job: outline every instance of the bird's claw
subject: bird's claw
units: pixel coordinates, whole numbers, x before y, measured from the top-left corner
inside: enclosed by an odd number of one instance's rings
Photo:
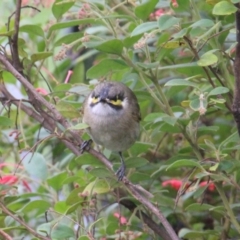
[[[83,141],[80,147],[80,150],[81,154],[85,151],[89,151],[90,148],[92,143],[92,139],[88,139],[90,140]]]
[[[124,179],[125,173],[125,166],[123,165],[122,164],[118,170],[117,170],[115,174],[118,178],[118,181],[122,181],[123,177]]]

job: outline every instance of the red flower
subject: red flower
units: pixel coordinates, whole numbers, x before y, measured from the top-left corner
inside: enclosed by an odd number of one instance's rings
[[[32,192],[30,187],[27,181],[26,180],[22,180],[22,183],[24,187],[25,187],[28,192]]]
[[[210,191],[214,191],[215,189],[215,184],[212,182],[204,181],[199,184],[200,187],[204,187],[204,186],[208,185],[208,190]]]
[[[166,14],[164,9],[160,9],[162,8],[156,10],[150,14],[149,19],[153,21],[157,20],[159,17]]]
[[[172,4],[173,7],[175,8],[179,7],[178,6],[177,0],[171,0]]]
[[[182,184],[182,180],[175,179],[172,179],[164,181],[162,183],[163,188],[164,187],[170,185],[170,187],[172,187],[174,189],[179,190]]]
[[[120,213],[116,212],[112,215],[115,217],[119,219],[120,224],[125,225],[127,224],[127,219],[119,214]]]
[[[177,190],[179,190],[183,183],[183,181],[182,180],[174,179],[168,179],[170,180],[163,181],[162,184],[163,187],[169,186],[174,189]],[[214,191],[215,189],[215,184],[212,182],[204,181],[199,184],[200,187],[208,186],[208,190],[210,191]],[[190,184],[186,184],[186,187],[190,186],[188,185]]]
[[[15,184],[18,180],[18,178],[16,176],[12,175],[8,175],[0,177],[0,184],[7,185],[11,185]]]

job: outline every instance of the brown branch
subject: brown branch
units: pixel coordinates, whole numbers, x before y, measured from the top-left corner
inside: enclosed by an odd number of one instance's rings
[[[33,108],[29,107],[26,105],[22,103],[23,104],[19,104],[19,103],[21,100],[14,98],[8,91],[4,85],[5,84],[0,84],[0,91],[4,96],[4,97],[8,99],[9,100],[5,101],[6,103],[7,104],[11,104],[11,103],[17,106],[17,107],[21,106],[19,107],[29,116],[33,118],[43,125],[47,130],[52,131],[54,130],[55,125],[49,125],[41,115],[36,112]]]
[[[193,53],[196,59],[199,60],[200,58],[197,51],[193,46],[192,42],[189,38],[185,36],[184,39],[187,43],[189,47]],[[215,84],[214,84],[208,71],[206,67],[203,67],[203,69],[205,72],[209,81],[213,88],[214,87],[215,89]]]
[[[125,177],[123,181],[128,189],[135,198],[149,209],[162,223],[166,231],[159,228],[156,232],[156,222],[154,226],[152,219],[145,218],[143,217],[144,222],[157,234],[162,234],[159,236],[165,236],[169,233],[169,236],[164,238],[166,240],[178,240],[177,236],[169,238],[171,231],[173,236],[175,233],[165,218],[159,210],[145,198],[141,196],[138,189],[131,183]],[[49,130],[50,132],[54,132],[54,129],[58,126],[54,125],[49,125],[48,121],[47,121],[32,108],[27,106],[23,103],[19,105],[17,100],[9,93],[3,84],[0,86],[0,90],[4,95],[11,102],[18,107],[19,107],[26,113],[42,124],[42,126]],[[111,162],[103,155],[99,152],[95,151],[94,149],[90,149],[89,152],[91,154],[101,161],[109,170],[113,171]],[[76,155],[80,155],[79,147],[75,144],[69,139],[60,137],[61,133],[60,132],[59,139]],[[143,213],[142,216],[146,216]],[[79,139],[81,138],[78,136]]]
[[[28,82],[26,78],[17,71],[7,59],[7,58],[0,53],[0,61],[6,68],[10,72],[22,83],[26,90],[29,96],[33,96],[31,100],[34,106],[38,106],[38,111],[41,111],[40,114],[28,107],[23,103],[19,105],[23,111],[27,111],[31,113],[34,118],[38,121],[51,132],[53,133],[55,129],[58,129],[56,122],[60,123],[64,128],[69,128],[70,126],[66,119],[56,110],[55,106],[46,101],[42,96],[37,93],[33,86]],[[160,220],[166,231],[169,235],[171,240],[177,240],[179,239],[171,226],[163,215],[156,206],[155,206],[149,201],[139,193],[131,182],[130,183],[126,177],[122,180],[126,187],[135,199],[136,199],[141,203],[148,209]],[[63,138],[61,136],[63,132],[59,130],[59,138],[75,155],[80,155],[78,144],[82,142],[78,133],[72,131],[68,131],[74,138],[77,144],[74,144],[71,139]],[[103,155],[93,149],[90,149],[89,152],[91,154],[101,161],[108,169],[112,171],[112,165],[108,159]],[[49,112],[52,113],[52,118],[56,121],[49,121],[49,114],[41,115],[46,112],[42,111],[41,112],[42,106],[46,107]],[[10,99],[15,99],[7,93]],[[13,104],[17,105],[16,102],[13,102]]]
[[[18,49],[18,39],[19,27],[21,12],[21,8],[22,0],[17,0],[16,3],[15,23],[14,26],[14,33],[11,39],[10,46],[11,46],[11,50],[13,62],[13,66],[20,72],[22,73],[22,65],[19,58]]]
[[[22,220],[13,213],[7,208],[6,208],[4,203],[1,200],[0,202],[0,207],[2,211],[2,212],[11,217],[16,221],[26,228],[32,235],[38,238],[45,240],[51,240],[51,238],[47,237],[44,236],[39,234],[33,229]]]
[[[172,227],[165,217],[157,207],[155,206],[147,199],[142,195],[135,189],[134,185],[125,178],[124,181],[125,181],[125,185],[134,197],[136,199],[141,203],[149,210],[154,214],[164,227],[170,238],[170,239],[175,240],[179,240],[179,239]]]
[[[143,220],[145,224],[157,234],[161,237],[166,240],[171,240],[171,239],[166,231],[162,226],[155,223],[147,214],[140,210],[137,210],[136,213],[136,215],[138,218]],[[128,209],[133,213],[136,210],[137,206],[133,201],[126,199],[121,199],[119,203]]]
[[[5,240],[13,240],[13,238],[1,229],[0,230],[0,235],[2,235],[3,236]]]
[[[209,81],[213,88],[215,88],[216,87],[213,81],[212,80],[208,70],[209,69],[222,86],[225,86],[224,83],[218,75],[212,66],[207,66],[209,67],[202,67],[206,74]],[[184,39],[188,44],[194,55],[197,60],[201,59],[200,58],[198,54],[198,52],[194,47],[192,44],[192,42],[188,37],[184,37]],[[227,102],[226,101],[225,105],[230,111],[231,109],[230,105]],[[232,97],[231,93],[228,93],[229,97]]]
[[[235,84],[234,94],[232,107],[232,111],[234,118],[236,122],[239,135],[240,135],[240,9],[240,4],[238,3],[234,5],[237,7],[238,7],[238,12],[237,10],[235,15],[236,19],[236,38],[237,42],[236,49],[236,53],[234,65]]]
[[[59,123],[66,129],[70,128],[70,124],[68,122],[57,110],[55,106],[47,101],[37,92],[33,86],[22,74],[18,72],[15,68],[8,60],[4,55],[0,54],[0,62],[5,66],[6,70],[7,70],[13,74],[23,85],[24,86],[27,93],[31,98],[31,102],[40,113],[44,117],[44,121],[49,121],[49,115],[40,107],[42,106],[46,107],[49,113],[51,113],[51,117],[52,117],[54,122],[56,121]],[[82,144],[80,143],[82,142],[77,133],[73,132],[75,131],[68,130],[68,132],[70,132],[73,137],[79,140],[78,144]]]

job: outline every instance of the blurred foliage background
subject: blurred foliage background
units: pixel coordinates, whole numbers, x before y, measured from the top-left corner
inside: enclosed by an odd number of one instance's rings
[[[138,141],[124,154],[128,171],[127,177],[134,183],[139,184],[153,195],[149,200],[157,205],[167,218],[180,238],[185,239],[239,239],[240,234],[239,217],[239,139],[231,111],[231,104],[235,85],[232,65],[234,60],[236,37],[234,12],[238,11],[234,4],[240,1],[149,0],[143,1],[98,0],[76,1],[70,0],[44,1],[24,0],[22,5],[18,43],[19,55],[23,68],[23,73],[34,87],[48,102],[55,104],[60,113],[68,120],[84,139],[89,139],[81,122],[81,105],[86,96],[99,80],[122,81],[134,91],[138,99],[142,114],[141,135]],[[150,212],[131,196],[104,165],[87,152],[77,157],[62,144],[61,136],[47,131],[36,121],[17,107],[2,101],[0,121],[0,143],[1,200],[7,208],[35,231],[53,239],[161,239],[138,218],[118,203],[122,197],[133,200],[137,206],[151,216]],[[10,57],[9,39],[14,35],[14,13],[17,2],[10,0],[0,2],[0,52]],[[0,216],[1,239],[34,239],[30,230],[3,212]],[[20,100],[19,105],[28,100],[27,91],[10,72],[0,65],[1,80],[13,96]],[[118,155],[102,148],[103,154],[112,161],[116,170],[119,165]],[[153,220],[160,225],[159,220],[152,216]],[[124,191],[123,197],[118,191]]]

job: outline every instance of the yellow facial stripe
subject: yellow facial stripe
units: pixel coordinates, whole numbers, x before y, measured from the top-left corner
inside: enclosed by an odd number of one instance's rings
[[[116,106],[122,106],[122,100],[118,99],[114,100],[109,100],[110,103]]]
[[[92,103],[94,104],[98,102],[99,102],[99,98],[97,97],[93,97],[91,100]]]

